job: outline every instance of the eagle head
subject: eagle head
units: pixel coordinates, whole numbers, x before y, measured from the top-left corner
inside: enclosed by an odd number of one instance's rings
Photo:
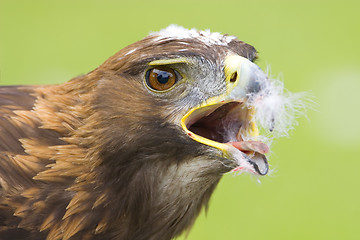
[[[230,171],[249,172],[258,175],[267,175],[269,168],[267,157],[269,140],[279,127],[283,131],[281,116],[286,112],[281,88],[271,80],[254,62],[257,56],[256,49],[232,36],[206,31],[189,30],[172,25],[165,29],[152,33],[142,40],[125,47],[93,71],[63,84],[34,87],[18,87],[15,91],[27,94],[22,107],[11,108],[12,113],[24,125],[16,125],[28,130],[17,133],[15,142],[19,142],[19,150],[14,152],[11,159],[4,168],[12,169],[13,175],[0,171],[0,182],[2,186],[3,204],[15,210],[16,227],[48,239],[171,239],[190,227],[203,206],[207,206],[210,197],[222,175]],[[15,166],[16,160],[32,169],[20,178]],[[20,100],[11,100],[14,106]],[[10,151],[3,146],[2,151]],[[29,159],[33,165],[23,159]]]

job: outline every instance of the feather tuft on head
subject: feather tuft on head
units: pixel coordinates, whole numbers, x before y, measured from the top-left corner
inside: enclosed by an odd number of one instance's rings
[[[184,27],[173,24],[157,32],[151,32],[150,35],[158,36],[158,40],[163,39],[186,39],[193,38],[199,40],[208,45],[221,45],[225,46],[237,37],[234,36],[224,35],[218,32],[211,32],[208,28],[207,30],[199,31],[195,28],[189,29],[184,28]]]

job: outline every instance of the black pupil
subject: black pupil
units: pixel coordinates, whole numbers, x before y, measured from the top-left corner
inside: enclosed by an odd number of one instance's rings
[[[172,74],[168,72],[159,70],[156,70],[157,78],[158,82],[162,84],[166,84],[169,80],[171,76],[172,78]]]

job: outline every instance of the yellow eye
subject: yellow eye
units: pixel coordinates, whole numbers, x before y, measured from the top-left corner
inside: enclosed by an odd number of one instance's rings
[[[180,76],[176,71],[170,68],[166,67],[155,67],[155,68],[148,70],[145,77],[146,78],[146,82],[149,87],[155,90],[162,91],[166,90],[170,88],[179,80],[179,76]]]

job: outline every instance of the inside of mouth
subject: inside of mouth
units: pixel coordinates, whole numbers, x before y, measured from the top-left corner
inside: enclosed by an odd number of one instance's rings
[[[242,121],[246,116],[246,111],[241,102],[231,102],[223,104],[219,107],[215,106],[213,110],[206,113],[204,111],[204,116],[200,117],[199,119],[192,123],[187,126],[190,131],[198,135],[217,142],[222,143],[226,143],[232,141],[241,141],[241,134],[239,134],[240,129],[242,125]]]
[[[188,117],[186,125],[188,130],[197,135],[216,142],[230,145],[242,152],[244,158],[253,166],[253,170],[260,175],[265,175],[268,171],[268,163],[265,155],[269,150],[267,145],[259,141],[252,141],[246,138],[250,136],[243,135],[249,124],[248,109],[243,102],[237,102],[233,102],[223,103],[202,108],[197,109]]]

